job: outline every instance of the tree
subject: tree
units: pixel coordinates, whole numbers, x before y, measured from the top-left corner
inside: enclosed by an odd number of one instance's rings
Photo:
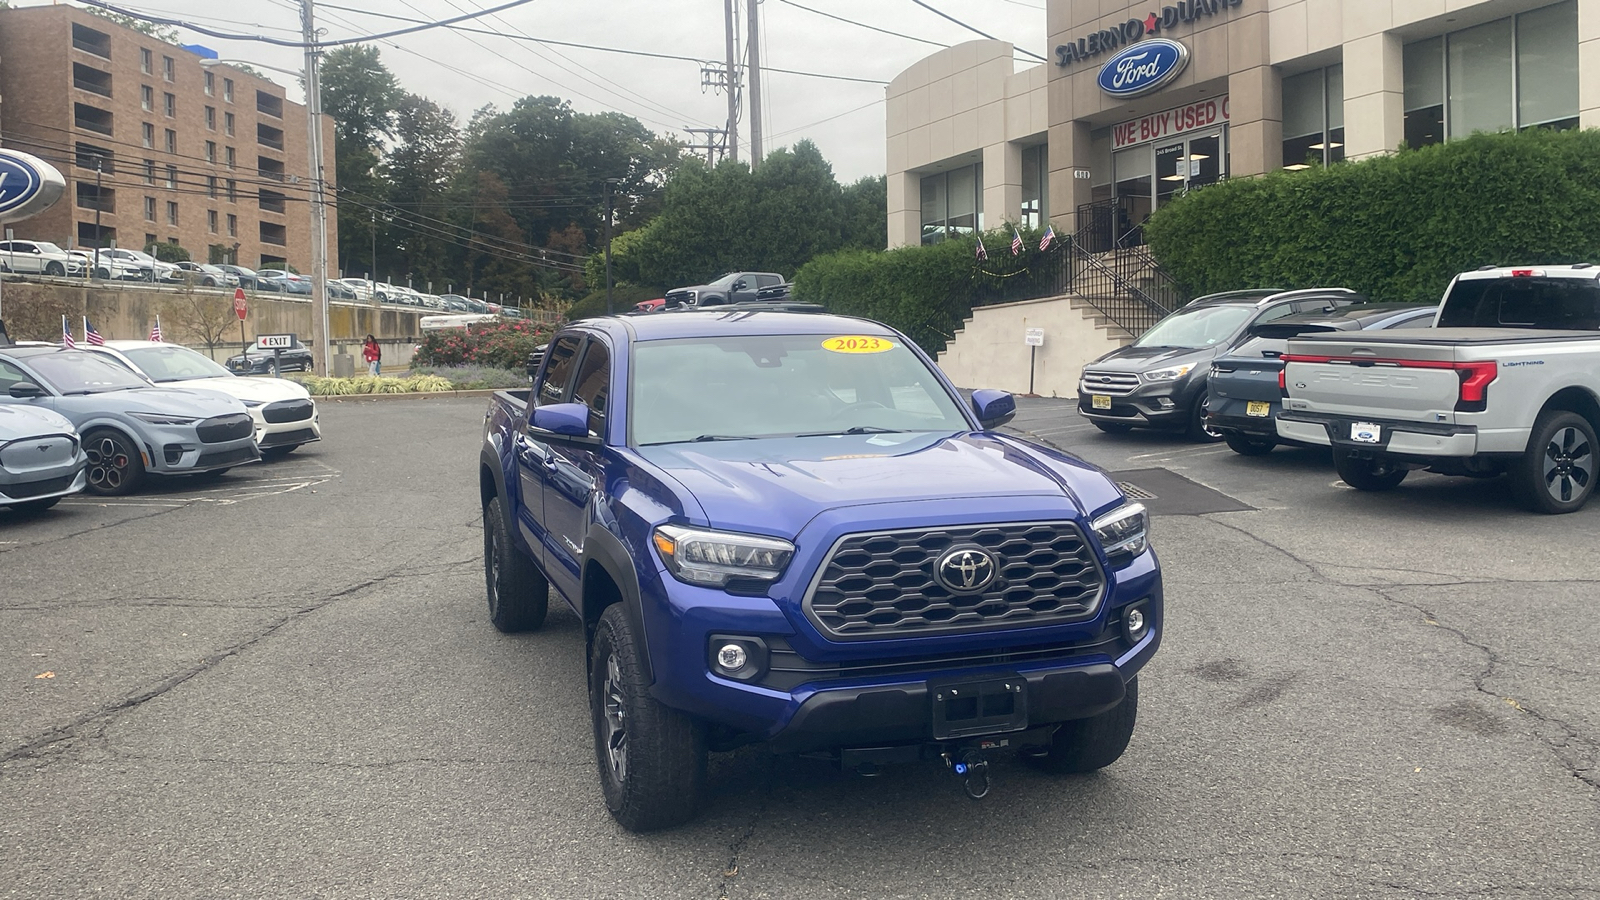
[[[89,13],[170,44],[179,44],[180,34],[176,28],[146,21],[122,14],[94,7],[86,7],[85,10]]]
[[[352,268],[354,260],[369,260],[375,208],[385,199],[386,185],[378,171],[384,141],[394,135],[395,111],[402,94],[394,75],[383,65],[376,46],[350,45],[333,49],[324,56],[320,73],[323,109],[335,122],[336,179],[340,194],[338,208],[339,258]]]
[[[425,98],[407,92],[397,104],[394,126],[395,145],[379,170],[387,182],[387,201],[398,219],[411,222],[411,227],[394,229],[393,246],[399,251],[401,267],[422,279],[444,279],[449,273],[448,246],[439,221],[447,209],[448,190],[460,164],[460,138],[454,114]]]
[[[169,242],[152,242],[145,247],[145,252],[164,262],[175,262],[188,261],[192,259],[191,253],[177,243]]]
[[[199,292],[187,287],[161,303],[160,311],[168,330],[182,340],[192,343],[204,343],[209,353],[225,343],[226,339],[238,320],[233,310],[231,299],[214,292]]]

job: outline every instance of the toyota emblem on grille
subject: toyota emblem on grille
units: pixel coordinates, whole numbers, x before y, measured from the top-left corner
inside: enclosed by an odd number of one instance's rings
[[[997,573],[996,561],[990,552],[980,547],[969,546],[953,548],[940,557],[934,567],[935,578],[943,586],[954,593],[969,594],[983,591],[991,585]]]

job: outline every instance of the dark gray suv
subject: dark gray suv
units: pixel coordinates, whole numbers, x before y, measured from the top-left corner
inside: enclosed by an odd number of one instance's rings
[[[1112,352],[1085,366],[1079,385],[1079,411],[1102,431],[1122,434],[1136,427],[1182,430],[1195,440],[1219,440],[1223,436],[1206,425],[1207,380],[1213,360],[1228,353],[1248,337],[1252,327],[1291,314],[1324,312],[1367,300],[1364,296],[1345,288],[1316,288],[1290,291],[1264,290],[1226,292],[1199,297],[1160,321],[1131,344]]]

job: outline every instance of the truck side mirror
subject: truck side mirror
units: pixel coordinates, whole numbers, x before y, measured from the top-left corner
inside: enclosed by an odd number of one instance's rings
[[[1012,393],[991,389],[981,389],[974,392],[971,399],[972,408],[984,430],[997,428],[1011,421],[1016,412],[1015,401]]]
[[[577,443],[600,443],[599,439],[591,437],[588,430],[589,410],[583,403],[559,403],[535,408],[530,419],[531,428],[543,433],[546,438],[562,439]]]

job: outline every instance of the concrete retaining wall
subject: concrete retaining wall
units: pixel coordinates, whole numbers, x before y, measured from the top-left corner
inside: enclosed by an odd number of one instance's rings
[[[1033,371],[1034,392],[1043,396],[1074,397],[1083,365],[1131,341],[1133,337],[1101,316],[1083,300],[1071,295],[976,308],[952,342],[938,356],[939,365],[958,386],[972,388],[994,388],[1019,393],[1028,392],[1030,349],[1025,343],[1026,328],[1044,328],[1044,344],[1037,348]]]

